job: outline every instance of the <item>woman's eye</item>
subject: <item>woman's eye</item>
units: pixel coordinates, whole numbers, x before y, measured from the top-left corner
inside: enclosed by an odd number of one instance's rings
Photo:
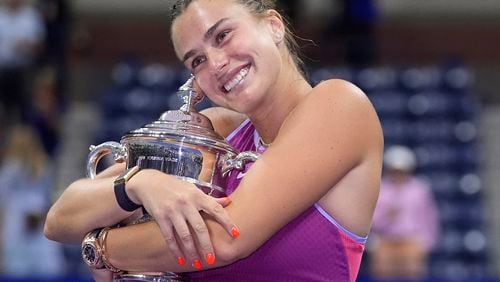
[[[217,43],[221,43],[227,36],[229,33],[229,31],[224,31],[220,33],[219,33],[216,38]]]
[[[197,67],[199,65],[205,61],[205,58],[201,56],[194,58],[192,62],[191,61],[191,66],[193,69]]]

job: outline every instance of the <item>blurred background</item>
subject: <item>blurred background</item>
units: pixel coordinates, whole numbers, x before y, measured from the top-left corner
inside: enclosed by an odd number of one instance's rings
[[[315,83],[330,78],[342,78],[353,82],[365,91],[375,107],[381,119],[387,148],[402,145],[413,153],[412,176],[422,183],[431,204],[416,206],[423,216],[408,232],[416,234],[419,227],[435,226],[432,243],[423,251],[400,246],[383,254],[394,253],[397,262],[409,254],[409,270],[396,272],[374,266],[379,240],[385,232],[383,225],[370,237],[358,281],[375,281],[380,279],[430,281],[500,281],[500,208],[496,203],[500,201],[500,146],[500,96],[497,92],[500,87],[500,1],[496,0],[295,0],[279,1],[280,9],[287,14],[300,40],[311,81]],[[45,213],[54,199],[74,180],[85,176],[85,161],[90,144],[119,140],[124,133],[157,119],[162,112],[181,105],[175,91],[189,75],[175,58],[169,37],[169,0],[0,0],[0,281],[90,281],[90,275],[80,259],[79,246],[62,245],[46,240],[42,232]],[[412,258],[418,257],[418,272],[412,265]],[[399,212],[392,206],[391,217]],[[396,269],[407,269],[403,264]]]

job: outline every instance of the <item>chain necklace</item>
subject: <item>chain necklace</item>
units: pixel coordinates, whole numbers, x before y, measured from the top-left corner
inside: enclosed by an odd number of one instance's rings
[[[261,145],[266,148],[268,148],[272,143],[273,142],[269,143],[265,143],[262,138],[263,137],[259,137],[259,141],[260,145]]]

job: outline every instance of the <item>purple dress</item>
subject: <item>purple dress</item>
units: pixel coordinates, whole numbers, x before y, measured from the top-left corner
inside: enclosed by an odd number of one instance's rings
[[[359,268],[366,238],[355,235],[341,226],[316,203],[285,226],[251,255],[227,266],[198,272],[186,273],[192,281],[331,281],[341,282],[355,281]],[[228,142],[240,151],[257,151],[262,152],[266,149],[259,145],[259,135],[248,119],[227,137]],[[229,195],[236,189],[245,172],[252,166],[250,162],[243,172],[233,171],[226,180],[226,190]]]

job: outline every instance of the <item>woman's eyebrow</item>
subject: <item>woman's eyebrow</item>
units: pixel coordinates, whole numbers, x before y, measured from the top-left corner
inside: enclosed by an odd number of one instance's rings
[[[204,40],[207,40],[213,36],[213,34],[220,24],[221,24],[225,21],[229,19],[228,18],[224,18],[218,21],[211,27],[207,30],[204,36]]]
[[[206,31],[203,38],[204,38],[204,42],[205,41],[211,38],[218,27],[219,26],[224,22],[230,18],[223,18],[218,21]],[[182,62],[184,62],[194,55],[195,54],[195,50],[191,50],[187,52],[186,53],[183,57]]]

